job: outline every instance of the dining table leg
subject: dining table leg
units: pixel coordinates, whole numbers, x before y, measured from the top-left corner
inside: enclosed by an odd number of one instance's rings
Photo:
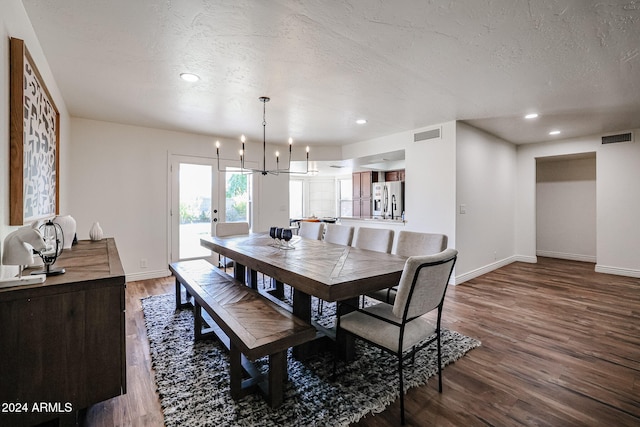
[[[274,290],[270,293],[277,298],[282,299],[284,298],[284,283],[275,279],[272,279],[272,282]]]
[[[342,334],[339,342],[334,341],[327,336],[323,336],[322,339],[311,341],[293,348],[293,356],[300,360],[304,360],[323,351],[332,350],[334,345],[338,346],[338,352],[342,360],[350,361],[355,358],[355,339],[351,336],[347,334]],[[312,318],[312,299],[310,295],[306,293],[294,288],[293,293],[293,314],[307,322],[311,322]],[[346,304],[357,306],[358,297],[346,300]],[[343,310],[343,315],[352,310]]]
[[[234,278],[243,284],[246,284],[246,268],[245,266],[234,261]]]
[[[293,314],[299,318],[306,322],[311,323],[311,295],[294,288],[293,293]],[[300,345],[293,348],[293,356],[299,360],[304,360],[309,358],[314,352],[311,346],[311,343],[307,343]]]
[[[258,280],[257,271],[256,271],[252,269],[248,269],[248,281],[247,285],[251,288],[257,290],[258,288]]]
[[[336,345],[338,346],[338,353],[341,359],[349,362],[355,358],[355,338],[351,335],[342,333],[336,341]],[[356,297],[341,301],[343,304],[340,313],[343,315],[356,310],[354,307],[358,307],[359,297]]]

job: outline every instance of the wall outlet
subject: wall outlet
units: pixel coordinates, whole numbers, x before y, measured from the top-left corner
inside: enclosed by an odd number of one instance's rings
[[[147,259],[143,259],[145,258],[141,259],[140,258],[139,266],[140,264],[140,268],[147,268]]]

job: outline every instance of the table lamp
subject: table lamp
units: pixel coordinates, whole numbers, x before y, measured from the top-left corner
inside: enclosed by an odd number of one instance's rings
[[[19,273],[18,277],[4,279],[0,279],[0,287],[6,287],[23,285],[44,282],[46,278],[45,274],[26,276],[22,276],[23,266],[33,263],[33,251],[43,251],[46,247],[44,240],[39,232],[31,227],[27,226],[18,229],[6,236],[3,247],[2,260],[2,265],[15,265],[19,266]]]

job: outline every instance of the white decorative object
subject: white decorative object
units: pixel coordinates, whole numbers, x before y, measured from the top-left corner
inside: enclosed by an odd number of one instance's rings
[[[13,277],[4,279],[0,279],[0,288],[44,282],[46,277],[44,274],[31,276],[22,276],[22,269],[24,265],[29,265],[33,259],[33,250],[42,251],[47,248],[41,234],[37,231],[28,226],[19,228],[8,235],[4,240],[2,258],[2,264],[7,266],[12,265],[18,266],[18,277]]]
[[[99,224],[99,222],[94,222],[94,223],[91,228],[89,234],[90,239],[93,241],[97,241],[102,240],[103,236],[103,231]]]
[[[76,235],[76,220],[70,215],[66,215],[62,216],[57,216],[52,222],[59,224],[62,230],[64,239],[63,246],[64,249],[68,249],[71,248]]]

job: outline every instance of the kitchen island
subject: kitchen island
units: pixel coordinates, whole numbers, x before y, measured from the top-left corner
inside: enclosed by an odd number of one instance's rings
[[[339,217],[337,222],[343,225],[352,226],[356,228],[362,227],[391,229],[397,232],[406,228],[407,222],[401,219],[395,219],[375,217]]]

